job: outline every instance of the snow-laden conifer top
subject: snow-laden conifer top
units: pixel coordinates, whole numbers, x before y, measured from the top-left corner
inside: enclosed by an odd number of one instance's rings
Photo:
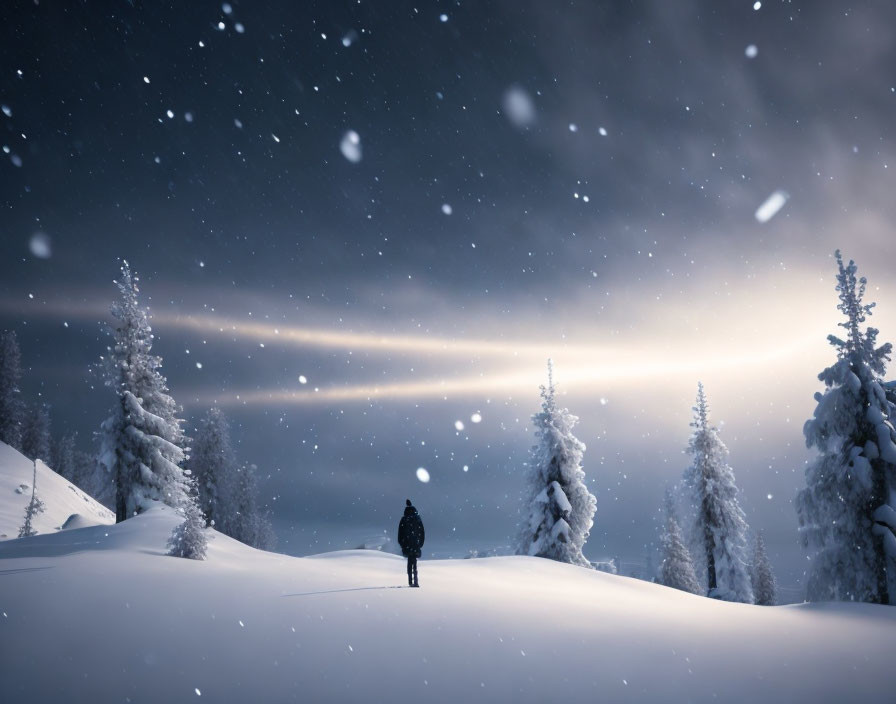
[[[553,364],[548,360],[548,386],[541,386],[542,410],[532,416],[537,441],[531,450],[517,549],[518,554],[538,556],[587,567],[591,565],[583,555],[582,549],[593,525],[593,518],[596,508],[596,498],[587,490],[582,463],[585,445],[573,435],[572,430],[579,419],[566,409],[558,407],[553,379]]]

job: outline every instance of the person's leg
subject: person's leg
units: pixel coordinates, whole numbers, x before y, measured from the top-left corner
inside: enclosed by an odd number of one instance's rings
[[[407,568],[408,582],[409,586],[413,586],[412,570],[412,566],[416,559],[412,556],[408,556]]]
[[[418,580],[417,567],[417,558],[415,557],[411,559],[413,559],[413,583],[414,587],[419,586]]]

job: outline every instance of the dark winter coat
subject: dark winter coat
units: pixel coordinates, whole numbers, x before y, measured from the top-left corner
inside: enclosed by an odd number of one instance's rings
[[[400,521],[398,532],[398,543],[405,557],[420,557],[425,538],[425,533],[423,523],[415,507],[411,506],[407,506],[404,511],[404,515]]]

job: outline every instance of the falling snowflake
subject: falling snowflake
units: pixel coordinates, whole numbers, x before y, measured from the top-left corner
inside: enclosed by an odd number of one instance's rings
[[[480,413],[476,412],[471,415],[471,421],[474,423],[479,423],[482,421],[482,417]]]
[[[756,220],[761,223],[766,223],[779,212],[789,199],[789,195],[785,192],[781,190],[775,190],[759,207],[755,213]]]
[[[443,203],[441,207],[441,211],[446,215],[450,215],[453,213],[453,209],[451,205],[447,203]]]
[[[428,471],[423,467],[419,467],[416,471],[416,476],[419,481],[423,483],[428,483],[430,480],[430,475]]]
[[[529,93],[520,87],[514,86],[506,91],[503,98],[503,107],[504,113],[512,124],[519,128],[525,128],[535,123],[537,116],[534,103]]]
[[[462,431],[464,428],[464,424],[461,420],[457,420],[454,425],[457,431]]]
[[[352,163],[359,163],[362,159],[362,149],[359,134],[353,130],[348,130],[343,136],[340,143],[340,150],[344,157]]]
[[[51,240],[47,235],[41,232],[37,232],[31,237],[29,243],[29,248],[33,256],[42,259],[49,259],[52,255]]]

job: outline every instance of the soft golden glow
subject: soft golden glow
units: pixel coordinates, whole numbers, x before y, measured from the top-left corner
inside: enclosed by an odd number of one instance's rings
[[[588,320],[589,299],[570,301],[561,318],[546,318],[543,312],[518,310],[513,322],[531,320],[530,329],[539,333],[516,341],[501,333],[507,328],[483,311],[466,310],[462,328],[471,337],[453,338],[423,333],[418,335],[347,331],[223,316],[216,313],[183,314],[152,308],[152,324],[161,332],[180,330],[203,336],[211,347],[240,342],[261,344],[270,349],[365,351],[367,359],[383,358],[387,374],[383,383],[338,384],[338,377],[312,379],[308,385],[209,391],[208,387],[179,391],[184,402],[229,405],[293,405],[395,399],[531,396],[543,379],[546,358],[553,357],[561,390],[570,393],[601,394],[605,390],[668,387],[683,383],[689,387],[699,379],[725,381],[724,386],[760,378],[763,372],[778,385],[800,377],[812,380],[817,372],[833,360],[824,336],[837,331],[838,316],[831,282],[814,272],[789,272],[783,278],[775,276],[734,292],[724,288],[694,289],[671,300],[625,301],[625,320],[606,313],[598,320]],[[103,317],[109,308],[92,297],[92,302],[0,302],[0,307],[24,315],[88,320]],[[888,331],[893,327],[878,313],[871,322]],[[447,328],[452,321],[447,314],[442,319]],[[371,325],[383,322],[370,317]]]
[[[321,403],[397,399],[452,398],[464,396],[512,395],[519,392],[531,395],[544,375],[544,358],[533,364],[514,363],[513,371],[503,371],[453,379],[439,378],[382,384],[368,384],[319,388],[303,386],[293,389],[246,390],[215,394],[200,394],[194,400],[207,405],[300,405]],[[780,346],[763,354],[720,355],[712,359],[687,357],[670,360],[641,356],[637,354],[605,356],[601,365],[576,364],[566,352],[555,356],[562,387],[568,390],[593,392],[618,388],[622,383],[637,386],[638,382],[656,383],[665,377],[686,377],[689,383],[700,376],[725,371],[755,369],[793,356],[805,350],[806,344]]]

